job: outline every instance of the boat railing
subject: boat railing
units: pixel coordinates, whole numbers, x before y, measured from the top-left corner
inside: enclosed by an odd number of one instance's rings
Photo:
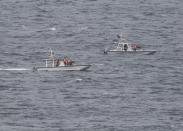
[[[57,60],[53,58],[51,59],[44,59],[45,63],[45,67],[55,67],[55,60]]]

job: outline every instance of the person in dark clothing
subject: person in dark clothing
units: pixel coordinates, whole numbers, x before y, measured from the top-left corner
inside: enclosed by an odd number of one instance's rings
[[[128,49],[128,45],[126,44],[124,44],[124,51],[127,51]]]

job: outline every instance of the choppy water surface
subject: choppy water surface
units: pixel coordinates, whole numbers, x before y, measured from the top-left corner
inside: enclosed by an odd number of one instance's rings
[[[183,12],[182,8],[183,4],[183,0],[94,0],[33,0],[0,0],[0,68],[31,68],[42,63],[41,59],[46,58],[48,48],[53,48],[58,56],[62,56],[67,55],[79,63],[84,63],[94,64],[89,71],[83,72],[46,72],[18,71],[0,71],[0,131],[60,131],[64,130],[69,131],[140,131],[183,131],[183,125],[183,52],[182,54],[183,46]],[[130,41],[142,44],[147,49],[154,49],[159,51],[153,55],[133,54],[115,54],[103,55],[103,48],[110,46],[113,40],[121,31]]]

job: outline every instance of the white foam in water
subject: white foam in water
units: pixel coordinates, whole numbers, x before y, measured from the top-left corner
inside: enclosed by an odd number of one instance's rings
[[[103,66],[105,64],[101,64],[97,63],[95,64],[91,64],[94,65],[99,66]]]
[[[77,79],[75,80],[77,81],[81,81],[83,80],[79,78]]]
[[[57,28],[54,27],[50,28],[50,30],[55,31],[56,29]]]
[[[30,70],[32,69],[24,68],[0,68],[0,71],[25,71]]]

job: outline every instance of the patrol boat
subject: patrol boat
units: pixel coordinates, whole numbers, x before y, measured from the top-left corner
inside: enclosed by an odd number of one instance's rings
[[[122,35],[117,35],[118,39],[118,41],[114,44],[116,44],[118,45],[113,48],[114,49],[104,50],[104,53],[107,54],[109,52],[115,52],[130,53],[142,53],[153,54],[157,52],[154,50],[146,50],[142,49],[142,48],[141,46],[137,44],[133,44],[126,41],[127,40],[123,38]]]
[[[88,67],[89,69],[91,65],[80,65],[74,64],[75,62],[71,60],[67,57],[66,57],[62,60],[63,59],[56,58],[54,57],[53,52],[52,50],[48,51],[50,52],[49,58],[48,59],[44,59],[45,63],[45,66],[35,67],[34,66],[33,70],[40,71],[83,71],[88,69]]]

